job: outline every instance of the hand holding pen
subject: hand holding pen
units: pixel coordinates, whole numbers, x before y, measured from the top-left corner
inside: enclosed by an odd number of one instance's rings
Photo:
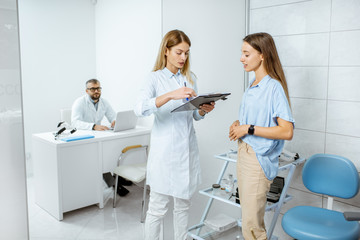
[[[182,87],[157,97],[155,103],[157,108],[158,108],[162,106],[171,100],[177,100],[184,99],[184,102],[186,98],[189,99],[192,97],[196,97],[197,95],[195,91],[191,88],[185,86],[183,87]]]
[[[185,86],[178,89],[168,93],[170,98],[170,99],[174,100],[185,99],[190,99],[192,97],[198,96],[197,95],[193,89]]]
[[[184,82],[184,87],[186,87],[186,82]],[[186,101],[189,101],[189,98],[186,98]]]

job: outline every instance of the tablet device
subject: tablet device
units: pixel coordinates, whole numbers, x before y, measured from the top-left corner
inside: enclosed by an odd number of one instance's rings
[[[215,102],[221,99],[221,100],[225,100],[227,99],[226,97],[232,93],[212,93],[214,94],[210,94],[200,95],[187,102],[176,108],[171,111],[171,113],[176,112],[185,111],[189,111],[197,109],[200,109],[200,106],[204,104],[210,104],[211,102]]]

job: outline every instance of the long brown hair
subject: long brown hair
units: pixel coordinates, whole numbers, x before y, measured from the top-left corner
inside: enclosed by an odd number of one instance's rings
[[[246,36],[243,40],[252,46],[256,50],[263,55],[263,60],[264,68],[271,78],[278,80],[281,84],[283,88],[287,98],[289,104],[291,108],[291,105],[289,95],[286,78],[279,58],[275,43],[271,35],[267,33],[262,32],[256,33]]]
[[[167,61],[166,54],[165,56],[166,49],[170,49],[175,46],[183,42],[186,42],[189,46],[190,47],[191,46],[191,42],[189,38],[183,31],[177,30],[172,30],[167,33],[162,40],[159,50],[157,58],[153,71],[162,70],[166,65]],[[190,52],[181,71],[180,69],[181,74],[185,75],[189,82],[192,84],[194,83],[191,76],[190,65]]]

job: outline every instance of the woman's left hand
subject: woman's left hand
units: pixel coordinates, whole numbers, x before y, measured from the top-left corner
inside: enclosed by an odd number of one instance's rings
[[[233,124],[230,128],[229,135],[229,137],[231,141],[235,141],[242,137],[246,135],[248,131],[249,125],[243,125],[233,126]]]
[[[200,110],[199,111],[200,115],[204,116],[206,114],[210,112],[214,109],[215,105],[215,102],[211,102],[210,104],[204,104],[200,106]]]

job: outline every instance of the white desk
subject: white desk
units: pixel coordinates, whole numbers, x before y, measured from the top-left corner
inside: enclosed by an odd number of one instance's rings
[[[95,138],[88,139],[70,142],[64,142],[60,140],[55,140],[51,132],[36,134],[32,135],[33,143],[34,174],[35,192],[35,200],[38,205],[59,220],[63,220],[63,213],[91,205],[98,204],[101,209],[104,205],[103,192],[103,182],[102,173],[107,172],[112,172],[117,164],[117,160],[123,148],[130,145],[149,145],[151,129],[143,127],[137,127],[136,129],[128,130],[116,133],[105,131],[78,131],[73,135],[93,134]]]

